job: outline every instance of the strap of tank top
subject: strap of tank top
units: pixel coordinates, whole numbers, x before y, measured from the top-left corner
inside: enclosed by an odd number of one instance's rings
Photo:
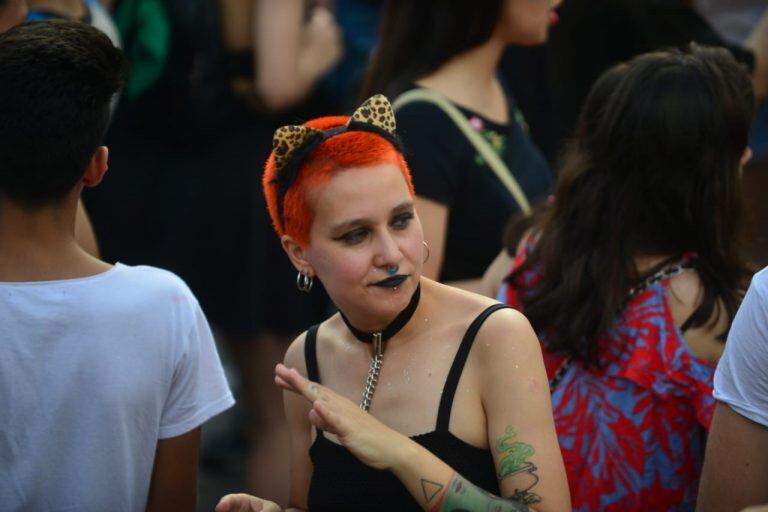
[[[437,431],[448,431],[450,420],[453,401],[461,375],[473,343],[477,333],[487,317],[496,311],[502,309],[510,308],[510,306],[503,304],[494,304],[483,311],[472,323],[467,330],[462,340],[446,380],[441,399],[438,412],[436,428]]]
[[[304,353],[305,355],[305,362],[307,370],[307,376],[309,380],[319,383],[319,373],[317,360],[316,345],[317,335],[319,324],[317,324],[310,327],[307,331],[305,339]]]

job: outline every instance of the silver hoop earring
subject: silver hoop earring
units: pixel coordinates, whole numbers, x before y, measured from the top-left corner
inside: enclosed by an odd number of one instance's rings
[[[423,263],[425,263],[429,260],[430,254],[430,249],[428,243],[425,241],[423,241],[423,245],[426,250],[426,255],[423,261]]]
[[[306,293],[310,292],[313,286],[313,277],[303,270],[299,270],[297,276],[296,283],[298,290]]]

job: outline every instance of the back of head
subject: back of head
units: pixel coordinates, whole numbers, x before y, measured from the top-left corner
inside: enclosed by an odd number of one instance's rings
[[[746,71],[724,49],[692,46],[688,49],[645,54],[609,72],[621,75],[607,96],[598,81],[588,98],[579,121],[576,143],[569,156],[576,157],[573,163],[566,158],[563,173],[566,180],[576,174],[585,183],[582,192],[601,196],[591,208],[615,219],[615,236],[628,242],[627,250],[632,253],[672,253],[687,249],[704,250],[708,247],[722,243],[721,234],[734,231],[740,204],[738,189],[740,160],[747,146],[749,130],[755,107],[751,81]],[[585,199],[580,195],[558,194],[558,203],[564,204]],[[618,226],[633,226],[631,233]]]
[[[745,269],[738,251],[738,231],[741,208],[740,161],[746,149],[755,105],[750,76],[725,50],[692,45],[687,49],[644,54],[609,71],[595,84],[583,108],[575,137],[564,157],[554,205],[539,225],[541,238],[526,268],[543,263],[544,279],[523,298],[527,314],[537,328],[555,331],[558,346],[594,363],[597,337],[610,326],[628,291],[641,278],[634,261],[641,256],[676,258],[689,251],[698,253],[697,268],[704,289],[703,300],[691,319],[693,327],[707,323],[718,303],[724,304],[729,315],[735,313]]]
[[[125,66],[123,55],[103,33],[81,22],[53,20],[20,25],[0,35],[0,147],[0,196],[31,207],[56,203],[72,190],[84,173],[92,156],[102,141],[110,115],[110,102],[122,83]]]
[[[394,98],[412,82],[436,70],[456,55],[486,42],[490,38],[502,15],[503,0],[445,0],[438,2],[389,0],[385,6],[376,50],[369,67],[361,97],[366,98],[376,93],[383,93]]]

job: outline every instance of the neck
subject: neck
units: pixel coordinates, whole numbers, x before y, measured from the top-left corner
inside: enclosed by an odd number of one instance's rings
[[[436,90],[450,99],[470,107],[481,109],[489,100],[493,91],[498,85],[496,73],[505,45],[498,37],[492,36],[487,42],[458,54],[448,61],[435,71],[417,80],[417,84]]]
[[[350,331],[359,341],[366,342],[372,342],[374,338],[374,334],[381,334],[381,341],[385,341],[406,329],[419,305],[421,293],[421,289],[419,285],[414,292],[405,308],[392,318],[384,322],[380,322],[372,323],[364,327],[363,324],[357,324],[342,312],[340,312],[342,318]]]
[[[77,245],[74,236],[75,217],[77,205],[76,198],[68,198],[60,205],[31,209],[25,208],[6,199],[0,200],[0,281],[36,281],[66,279],[93,275],[110,267],[90,256]]]

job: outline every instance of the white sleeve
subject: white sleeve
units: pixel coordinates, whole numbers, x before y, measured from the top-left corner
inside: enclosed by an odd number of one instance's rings
[[[226,380],[208,323],[197,301],[193,299],[194,309],[194,317],[186,339],[180,344],[181,349],[177,358],[170,389],[161,418],[159,434],[160,439],[175,437],[187,433],[234,404],[234,400]]]
[[[736,315],[729,333],[724,354],[717,367],[714,379],[714,398],[727,404],[739,414],[755,422],[768,427],[768,292],[768,268],[755,275],[743,302]]]

